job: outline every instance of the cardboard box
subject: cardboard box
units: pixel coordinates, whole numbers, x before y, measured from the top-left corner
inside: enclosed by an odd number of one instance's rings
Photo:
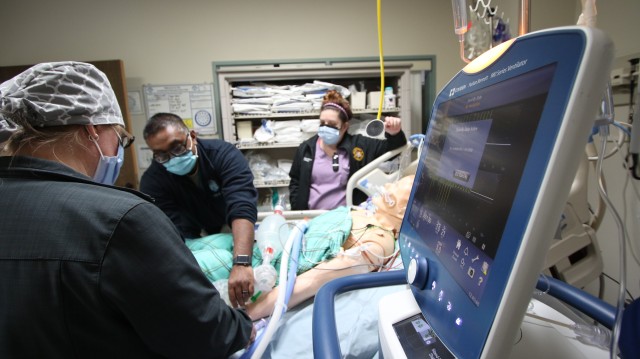
[[[351,95],[351,108],[354,109],[358,109],[362,110],[366,108],[366,92],[353,92]]]
[[[251,121],[236,121],[236,128],[237,132],[238,140],[244,140],[251,139],[253,138],[252,123]]]
[[[372,91],[368,93],[367,98],[367,108],[372,109],[378,109],[380,105],[380,100],[381,92],[379,91]]]
[[[614,86],[626,85],[630,83],[630,72],[629,68],[616,68],[611,71],[611,85]]]

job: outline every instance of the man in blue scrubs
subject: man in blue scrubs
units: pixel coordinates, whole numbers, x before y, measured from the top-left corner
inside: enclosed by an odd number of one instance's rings
[[[253,176],[246,160],[242,154],[235,146],[222,140],[213,139],[207,140],[197,139],[195,131],[189,130],[180,117],[170,113],[158,113],[151,117],[143,131],[145,141],[153,152],[154,161],[142,176],[140,190],[155,199],[155,203],[173,222],[185,238],[193,239],[205,235],[219,233],[226,224],[230,227],[234,242],[233,251],[234,260],[229,279],[229,300],[234,307],[242,306],[252,296],[254,291],[251,258],[254,239],[254,225],[257,219],[257,192],[253,184]]]

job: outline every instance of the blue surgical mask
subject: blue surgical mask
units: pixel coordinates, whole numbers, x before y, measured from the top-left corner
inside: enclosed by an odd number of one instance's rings
[[[163,166],[170,172],[174,174],[182,176],[187,174],[191,172],[194,168],[196,164],[198,156],[191,151],[189,151],[181,156],[172,157],[169,161],[163,163]]]
[[[124,160],[124,149],[120,144],[118,147],[118,151],[116,156],[104,156],[102,153],[97,141],[93,140],[93,141],[98,149],[101,156],[99,161],[95,172],[93,177],[94,181],[104,184],[110,185],[114,184],[119,174],[122,165]]]
[[[325,144],[330,145],[335,145],[338,143],[340,135],[340,131],[337,129],[332,127],[324,126],[320,126],[318,130],[318,136],[322,139]]]

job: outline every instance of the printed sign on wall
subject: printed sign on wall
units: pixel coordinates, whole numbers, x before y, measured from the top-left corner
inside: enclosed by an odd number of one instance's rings
[[[189,128],[194,130],[200,135],[214,135],[218,134],[218,130],[217,121],[215,117],[214,104],[213,84],[185,84],[181,85],[143,85],[147,115],[150,117],[159,112],[166,112],[173,113],[181,117]]]

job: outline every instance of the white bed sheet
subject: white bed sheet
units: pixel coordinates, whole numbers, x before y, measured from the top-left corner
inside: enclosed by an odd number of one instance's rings
[[[338,335],[343,357],[353,359],[378,358],[379,345],[378,332],[378,302],[381,297],[407,288],[404,284],[384,287],[370,288],[351,291],[340,294],[335,298],[335,311]],[[263,358],[283,359],[296,358],[313,358],[312,324],[313,308],[313,298],[289,311],[282,317],[280,324],[262,357]]]

